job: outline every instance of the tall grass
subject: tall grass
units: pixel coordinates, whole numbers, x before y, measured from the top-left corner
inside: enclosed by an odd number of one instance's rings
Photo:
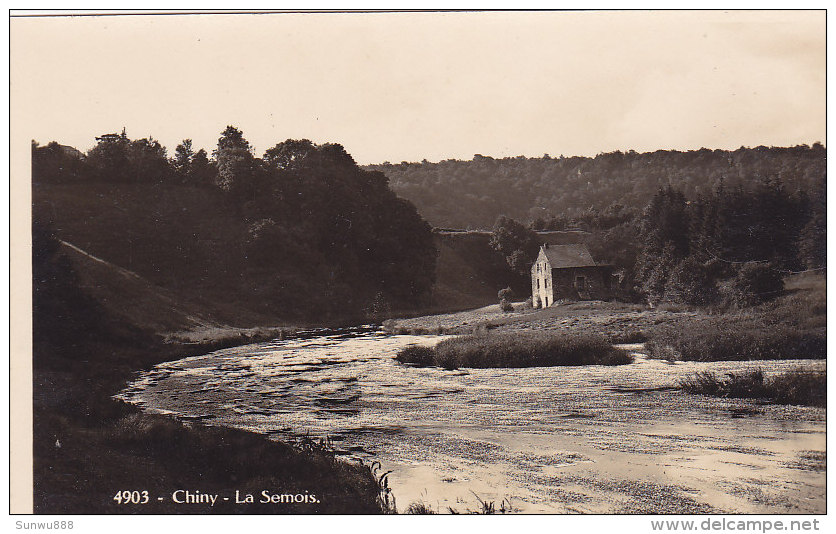
[[[808,359],[826,359],[826,301],[823,283],[819,286],[804,287],[774,301],[738,312],[685,318],[674,324],[661,325],[651,331],[647,349],[652,357],[673,360],[702,361],[737,360]]]
[[[742,321],[719,318],[710,320],[696,320],[654,330],[651,339],[647,345],[648,353],[653,357],[662,359],[692,361],[726,361],[793,359],[826,359],[826,336],[824,332],[808,331],[800,331],[789,326],[765,324],[754,321]]]
[[[697,373],[680,381],[681,389],[690,393],[730,398],[741,398],[762,399],[781,404],[787,404],[826,407],[826,373],[801,368],[797,368],[765,379],[763,371],[759,369],[739,374],[729,373],[723,379],[708,371]]]
[[[549,366],[604,365],[619,365],[631,363],[632,359],[627,352],[613,347],[603,336],[592,334],[570,333],[559,331],[529,331],[509,333],[487,332],[443,340],[433,348],[410,346],[400,351],[396,358],[399,362],[422,366],[434,366],[452,369],[464,367],[473,368],[515,368]]]

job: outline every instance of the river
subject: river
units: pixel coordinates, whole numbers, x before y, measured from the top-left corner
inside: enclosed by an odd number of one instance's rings
[[[444,336],[393,336],[372,330],[240,346],[160,365],[136,378],[118,397],[148,410],[206,424],[234,426],[284,439],[306,435],[329,438],[344,456],[380,461],[387,472],[399,509],[419,500],[439,511],[479,509],[479,499],[526,513],[825,513],[826,409],[761,404],[746,400],[693,396],[670,388],[682,377],[701,369],[724,373],[761,367],[769,374],[801,365],[824,370],[825,361],[670,363],[638,356],[633,364],[615,367],[602,366],[456,370],[407,367],[392,359],[399,349],[410,344],[433,345]]]

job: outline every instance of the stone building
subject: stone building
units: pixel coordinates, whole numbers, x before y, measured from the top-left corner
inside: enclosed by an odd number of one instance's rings
[[[535,307],[547,307],[560,300],[606,300],[612,298],[612,265],[595,263],[586,245],[582,244],[552,245],[543,244],[540,250],[538,256],[531,269],[531,274],[533,303]]]

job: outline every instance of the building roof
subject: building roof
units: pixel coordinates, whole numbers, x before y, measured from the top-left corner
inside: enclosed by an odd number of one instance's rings
[[[544,252],[550,264],[552,269],[565,268],[598,266],[594,260],[585,244],[569,244],[565,245],[544,245],[541,250]]]

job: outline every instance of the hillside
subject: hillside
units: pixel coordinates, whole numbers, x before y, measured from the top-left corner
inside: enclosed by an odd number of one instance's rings
[[[74,271],[78,276],[79,288],[100,303],[107,315],[120,322],[130,324],[147,333],[164,333],[222,326],[220,322],[211,314],[209,306],[193,302],[181,295],[177,295],[152,283],[133,272],[96,257],[69,243],[62,242],[59,252],[68,258]]]
[[[99,143],[82,158],[60,143],[32,144],[33,221],[50,229],[58,238],[94,256],[132,272],[179,297],[201,302],[199,306],[229,326],[275,325],[280,322],[330,324],[362,321],[391,309],[410,310],[427,304],[434,278],[435,260],[431,229],[410,203],[393,194],[383,174],[362,170],[341,145],[329,143],[318,145],[306,140],[289,140],[277,144],[258,159],[241,131],[230,125],[222,134],[211,161],[205,151],[193,152],[185,140],[171,159],[156,139],[130,139],[125,133],[100,136]]]
[[[415,204],[422,216],[436,227],[480,229],[489,229],[500,214],[528,223],[558,215],[574,216],[590,208],[603,209],[613,203],[642,209],[660,187],[670,185],[692,199],[712,191],[722,182],[728,187],[742,185],[747,188],[762,178],[779,179],[790,192],[799,188],[812,192],[824,178],[826,170],[826,149],[818,143],[811,146],[742,148],[733,151],[703,149],[685,152],[661,150],[649,153],[615,152],[589,157],[550,157],[534,158],[518,157],[498,159],[477,155],[471,160],[446,160],[435,163],[430,162],[369,165],[364,168],[386,173],[393,191]]]
[[[218,322],[238,326],[270,323],[273,317],[252,310],[236,291],[237,279],[223,274],[230,273],[234,258],[228,248],[244,230],[222,198],[210,190],[186,186],[138,185],[90,183],[69,185],[37,184],[33,187],[33,219],[47,222],[58,237],[73,247],[65,246],[83,285],[96,299],[112,308],[113,313],[128,313],[142,326],[164,332],[174,329]],[[189,214],[190,225],[176,224]]]

